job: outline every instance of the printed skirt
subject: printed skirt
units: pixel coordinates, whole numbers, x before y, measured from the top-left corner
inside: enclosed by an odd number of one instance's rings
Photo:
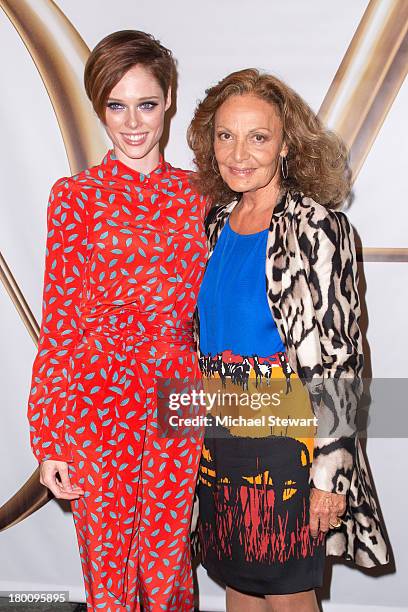
[[[198,530],[201,561],[210,576],[241,592],[257,595],[294,593],[322,586],[325,558],[325,535],[321,531],[317,539],[311,538],[309,526],[309,473],[313,452],[313,439],[315,424],[307,392],[289,365],[286,354],[281,352],[264,359],[254,356],[244,357],[225,351],[214,358],[201,356],[200,363],[207,395],[207,420],[198,481],[199,509]]]

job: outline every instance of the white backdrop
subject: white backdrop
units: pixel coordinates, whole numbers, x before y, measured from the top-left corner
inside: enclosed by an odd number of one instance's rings
[[[176,166],[191,167],[191,155],[184,135],[197,100],[203,96],[205,88],[233,70],[252,66],[268,70],[289,82],[317,112],[366,7],[368,0],[287,0],[283,2],[276,0],[206,0],[202,2],[129,0],[55,0],[91,48],[111,31],[133,28],[149,31],[172,49],[179,62],[178,110],[172,122],[166,157]],[[57,178],[70,173],[61,135],[48,97],[26,49],[5,15],[0,11],[0,34],[4,50],[0,57],[2,92],[0,99],[0,199],[1,203],[0,248],[38,321],[40,316],[46,226],[45,215],[49,187]],[[407,607],[408,539],[401,533],[406,520],[407,495],[405,487],[408,462],[406,439],[369,439],[367,450],[396,562],[397,573],[377,577],[345,565],[334,563],[323,604],[325,610],[359,610],[359,604],[372,611]],[[348,215],[366,247],[407,247],[408,210],[404,199],[408,142],[400,138],[407,126],[408,89],[403,85],[355,184],[355,199]],[[21,589],[69,589],[73,601],[85,600],[75,531],[69,507],[54,500],[37,513],[0,535],[0,590]],[[37,465],[29,447],[26,407],[35,348],[4,288],[0,287],[0,366],[2,389],[0,440],[0,505],[15,492]],[[367,286],[365,300],[369,322],[367,339],[370,348],[373,377],[406,377],[407,326],[403,304],[408,301],[407,263],[365,263],[360,269]],[[224,592],[199,569],[200,602],[202,610],[224,610]]]

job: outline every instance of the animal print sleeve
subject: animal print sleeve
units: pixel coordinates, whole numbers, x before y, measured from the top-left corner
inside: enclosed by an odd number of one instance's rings
[[[315,244],[313,262],[310,269],[309,276],[315,308],[315,315],[320,337],[323,365],[326,376],[336,378],[344,374],[353,375],[361,374],[363,364],[362,341],[358,323],[360,315],[360,302],[357,288],[358,280],[358,273],[353,232],[345,213],[329,211],[328,215],[320,221],[315,237]]]
[[[351,226],[345,213],[329,211],[327,215],[319,222],[314,248],[314,255],[309,278],[314,304],[316,322],[319,331],[323,368],[323,382],[319,404],[316,409],[319,421],[310,479],[311,486],[330,492],[346,494],[349,489],[354,466],[355,452],[355,430],[357,406],[362,390],[361,376],[363,364],[362,338],[359,326],[360,304],[357,287],[358,275],[354,238]]]

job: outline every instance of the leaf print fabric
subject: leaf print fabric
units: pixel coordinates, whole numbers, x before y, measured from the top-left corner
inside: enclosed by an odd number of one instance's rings
[[[189,173],[171,166],[161,158],[158,167],[146,176],[123,164],[110,149],[100,164],[75,175],[58,180],[51,189],[47,212],[47,240],[41,326],[38,350],[33,366],[32,381],[27,412],[33,454],[39,462],[49,459],[67,461],[72,484],[78,484],[86,491],[83,497],[71,502],[81,558],[89,609],[126,610],[142,601],[146,610],[194,610],[190,558],[189,529],[193,497],[203,435],[170,439],[159,436],[156,395],[158,378],[194,379],[200,375],[192,332],[192,320],[207,255],[203,225],[205,202],[191,187]]]
[[[32,382],[28,411],[32,449],[38,461],[49,459],[72,461],[72,456],[66,432],[67,385],[69,361],[72,350],[83,332],[81,328],[81,307],[83,300],[84,269],[87,257],[86,248],[86,210],[82,200],[74,195],[67,180],[63,179],[55,183],[51,190],[47,211],[47,238],[42,309],[42,319],[37,354],[33,365]]]

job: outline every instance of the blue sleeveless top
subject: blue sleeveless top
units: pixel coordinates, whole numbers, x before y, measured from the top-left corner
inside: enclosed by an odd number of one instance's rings
[[[265,272],[266,248],[268,229],[253,234],[241,235],[232,230],[228,218],[208,263],[198,298],[198,306],[200,325],[200,351],[202,355],[216,355],[228,349],[237,355],[257,355],[261,357],[268,357],[285,349],[274,321],[267,301]]]

